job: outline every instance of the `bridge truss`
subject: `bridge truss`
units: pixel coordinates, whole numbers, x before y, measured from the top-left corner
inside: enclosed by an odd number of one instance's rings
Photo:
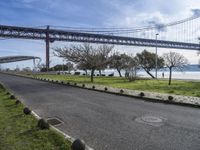
[[[21,61],[30,60],[34,59],[33,60],[37,59],[41,60],[41,58],[32,56],[8,56],[4,57],[0,57],[0,64],[14,62]]]
[[[70,31],[61,30],[53,29],[49,29],[49,26],[45,29],[32,28],[28,27],[24,27],[10,26],[0,25],[0,37],[9,38],[34,39],[32,40],[45,40],[46,44],[46,67],[49,68],[49,48],[50,42],[58,41],[79,42],[95,43],[108,44],[122,45],[137,46],[155,47],[166,48],[180,49],[195,50],[200,50],[200,45],[196,43],[188,43],[182,42],[168,41],[162,40],[148,39],[142,38],[126,37],[122,36],[110,35],[94,33],[89,33]]]

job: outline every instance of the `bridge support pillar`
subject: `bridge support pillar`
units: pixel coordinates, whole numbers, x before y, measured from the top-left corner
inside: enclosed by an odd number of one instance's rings
[[[49,53],[50,46],[50,42],[49,33],[49,26],[47,26],[46,33],[46,68],[48,72],[49,68],[49,55],[50,51]]]

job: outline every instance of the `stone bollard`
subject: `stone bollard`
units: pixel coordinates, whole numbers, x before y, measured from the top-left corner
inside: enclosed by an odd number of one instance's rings
[[[72,143],[71,149],[74,150],[85,150],[85,146],[86,148],[85,143],[83,140],[77,139]]]
[[[122,88],[120,91],[120,94],[123,94],[124,92],[124,90]]]
[[[16,100],[15,104],[17,105],[21,103],[19,100]]]
[[[85,88],[85,84],[82,84],[82,87]]]
[[[49,129],[50,127],[48,123],[45,119],[39,119],[38,122],[37,126],[41,129],[44,130],[45,129]]]
[[[16,96],[12,95],[11,94],[10,99],[15,99],[15,97]]]
[[[27,107],[26,106],[23,110],[24,114],[29,115],[31,112],[31,110]]]
[[[144,97],[145,95],[142,91],[139,95],[140,97]]]
[[[103,89],[106,91],[108,91],[108,88],[106,87]]]

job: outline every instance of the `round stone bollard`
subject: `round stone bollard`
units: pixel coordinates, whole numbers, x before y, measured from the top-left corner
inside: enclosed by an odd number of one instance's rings
[[[16,100],[15,104],[17,105],[21,103],[19,100]]]
[[[74,150],[85,150],[85,146],[86,148],[85,143],[83,140],[77,139],[72,143],[71,149]]]
[[[12,95],[11,94],[10,99],[15,99],[15,97],[16,96]]]
[[[26,106],[23,110],[24,114],[29,115],[31,112],[31,110],[27,107]]]
[[[122,88],[120,91],[120,94],[123,94],[124,92],[124,90]]]
[[[173,96],[168,96],[168,100],[171,101],[173,101]]]
[[[106,87],[103,89],[106,91],[108,91],[108,88]]]
[[[50,127],[48,123],[45,119],[39,119],[38,122],[37,126],[41,129],[44,130],[45,129],[49,129]]]
[[[140,97],[144,97],[145,95],[142,91],[139,95]]]

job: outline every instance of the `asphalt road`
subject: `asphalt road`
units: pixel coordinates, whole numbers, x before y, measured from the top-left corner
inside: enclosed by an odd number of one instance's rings
[[[59,117],[64,123],[56,127],[73,137],[84,139],[89,146],[97,150],[200,150],[200,109],[167,104],[147,102],[142,100],[109,94],[66,86],[53,84],[35,80],[2,74],[0,74],[0,81],[8,88],[13,91],[16,95],[21,97],[24,103],[42,117],[46,118],[53,117]]]

